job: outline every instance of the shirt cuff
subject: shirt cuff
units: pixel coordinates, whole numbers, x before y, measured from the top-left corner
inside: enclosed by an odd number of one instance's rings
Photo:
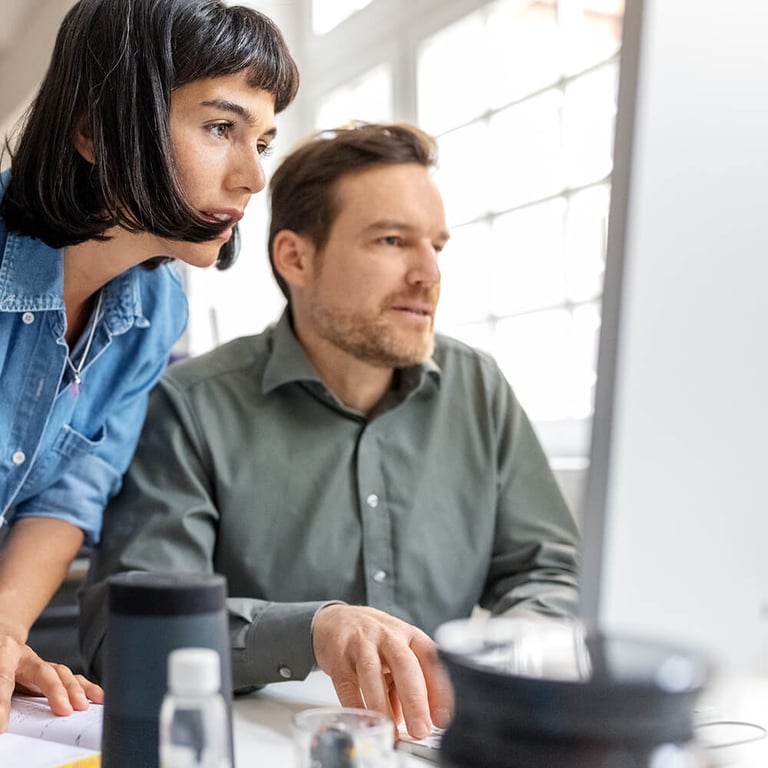
[[[232,648],[233,679],[235,691],[287,680],[303,680],[315,666],[315,661],[312,643],[312,625],[316,612],[335,601],[296,603],[272,603],[260,613],[248,629],[244,648]]]

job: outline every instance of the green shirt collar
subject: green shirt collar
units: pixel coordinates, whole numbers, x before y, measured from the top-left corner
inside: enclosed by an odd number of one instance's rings
[[[295,382],[312,382],[325,388],[322,381],[304,352],[303,348],[293,332],[290,312],[287,307],[272,331],[272,350],[265,367],[262,383],[262,394],[266,394],[284,385]],[[391,394],[396,402],[390,402],[390,396],[384,397],[389,407],[403,401],[430,380],[439,385],[441,370],[438,364],[431,357],[423,363],[405,368],[398,369]]]

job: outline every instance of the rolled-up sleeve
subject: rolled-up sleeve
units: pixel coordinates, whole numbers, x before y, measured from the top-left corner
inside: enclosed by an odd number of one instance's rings
[[[119,491],[123,477],[133,456],[146,413],[148,392],[158,381],[167,364],[167,356],[163,356],[134,376],[124,395],[115,404],[105,424],[94,438],[88,438],[67,426],[63,428],[53,450],[59,452],[67,463],[66,469],[55,482],[16,507],[14,517],[18,519],[28,517],[53,517],[69,522],[83,530],[88,545],[99,542],[104,510],[110,498]]]

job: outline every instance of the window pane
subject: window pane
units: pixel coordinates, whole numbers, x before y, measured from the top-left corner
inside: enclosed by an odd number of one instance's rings
[[[532,419],[546,419],[567,418],[569,414],[571,381],[569,338],[572,325],[570,313],[565,310],[557,310],[532,314],[500,321],[497,328],[498,342],[496,353],[499,364],[514,388],[518,397]]]
[[[489,210],[488,191],[491,168],[487,155],[488,139],[488,130],[485,122],[477,122],[442,136],[439,141],[439,166],[434,176],[443,196],[449,226],[455,226],[483,215]]]
[[[454,228],[447,246],[439,257],[441,276],[441,293],[436,320],[437,327],[476,322],[488,318],[490,292],[495,280],[490,228],[486,221],[474,224]]]
[[[312,0],[312,18],[313,32],[317,35],[325,34],[346,19],[369,4],[373,0]]]
[[[495,343],[495,329],[494,324],[487,320],[482,322],[440,326],[438,330],[441,333],[450,336],[487,353],[493,355]]]
[[[320,104],[316,116],[315,127],[320,130],[331,129],[355,120],[363,120],[369,122],[387,122],[392,120],[392,79],[390,67],[386,65],[380,65],[345,85],[331,92]]]
[[[490,188],[491,207],[498,211],[558,193],[562,190],[564,182],[560,114],[562,103],[562,91],[553,89],[535,98],[497,113],[490,121],[490,153],[491,161],[487,180]]]
[[[486,78],[492,78],[493,86],[489,91],[489,106],[498,107],[555,83],[561,75],[561,58],[559,54],[560,38],[557,19],[556,0],[542,0],[538,2],[512,2],[506,0],[491,7],[487,20],[486,41],[483,50],[488,58],[485,70],[480,76]]]
[[[609,187],[607,184],[585,190],[573,196],[569,203],[566,221],[565,237],[567,258],[567,291],[569,299],[575,302],[591,300],[600,295],[603,285],[605,262],[605,252],[609,203]]]
[[[418,121],[424,129],[432,133],[440,133],[478,117],[488,108],[489,101],[488,92],[492,85],[484,74],[483,61],[487,44],[485,23],[481,13],[473,13],[428,39],[419,49],[418,70]]]
[[[580,418],[590,414],[592,406],[592,394],[594,385],[595,311],[571,313],[563,309],[532,314],[500,321],[497,327],[497,340],[496,357],[530,417],[535,420],[550,420]]]
[[[562,38],[562,56],[565,74],[577,73],[613,56],[620,49],[624,0],[559,0],[559,16]]]
[[[587,417],[592,414],[594,398],[594,392],[597,376],[597,362],[599,342],[599,334],[601,322],[601,308],[599,303],[593,302],[576,308],[573,313],[573,357],[575,362],[574,371],[575,378],[572,394],[571,413],[575,418]]]
[[[613,130],[615,116],[618,67],[613,63],[576,79],[566,87],[563,115],[563,136],[567,183],[571,186],[579,186],[605,177],[610,173],[612,164]]]
[[[533,206],[498,218],[493,225],[493,244],[496,251],[496,272],[489,284],[493,287],[492,310],[499,316],[518,314],[538,308],[555,306],[563,303],[565,299],[564,219],[566,207],[564,199],[557,199],[545,204]]]

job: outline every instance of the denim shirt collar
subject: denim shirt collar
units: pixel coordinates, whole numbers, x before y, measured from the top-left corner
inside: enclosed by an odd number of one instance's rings
[[[61,250],[49,247],[40,240],[6,231],[5,243],[0,260],[0,311],[14,312],[55,310],[64,311],[63,290],[63,263]],[[137,266],[114,278],[104,287],[104,320],[110,333],[114,335],[125,333],[135,324],[139,327],[147,327],[150,321],[143,315],[138,270]]]

